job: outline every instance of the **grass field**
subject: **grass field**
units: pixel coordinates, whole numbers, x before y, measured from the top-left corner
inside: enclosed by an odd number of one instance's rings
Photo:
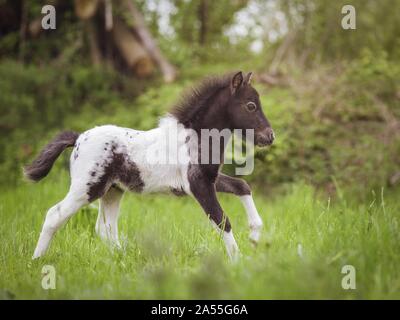
[[[14,190],[3,190],[0,196],[1,237],[0,266],[0,299],[92,298],[163,299],[187,298],[264,299],[276,298],[335,299],[400,298],[400,204],[395,194],[378,194],[371,196],[371,201],[360,204],[349,202],[344,195],[332,203],[327,198],[315,196],[312,188],[304,185],[293,186],[285,195],[274,196],[255,191],[255,200],[265,225],[262,243],[254,249],[247,239],[247,227],[245,214],[238,199],[228,195],[221,196],[222,205],[230,217],[242,255],[240,262],[233,265],[227,260],[222,241],[211,227],[198,205],[189,197],[178,198],[165,195],[142,196],[125,194],[119,226],[124,247],[123,251],[113,251],[96,236],[94,229],[97,213],[95,208],[85,208],[73,217],[65,227],[58,232],[47,255],[41,259],[32,261],[31,257],[47,209],[63,197],[68,187],[68,178],[53,172],[49,178],[36,185],[26,184]],[[44,290],[41,285],[43,265],[54,265],[57,275],[56,290]],[[344,276],[341,272],[343,265],[353,265],[356,270],[356,290],[344,290],[341,285]]]

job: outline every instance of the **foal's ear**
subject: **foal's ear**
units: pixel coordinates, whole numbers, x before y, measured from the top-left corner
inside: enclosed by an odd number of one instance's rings
[[[251,82],[251,81],[253,74],[252,72],[249,72],[246,77],[245,82],[248,86]]]
[[[231,81],[231,93],[234,94],[239,88],[242,85],[243,81],[244,80],[242,71],[241,71],[237,73],[233,76],[233,77]]]

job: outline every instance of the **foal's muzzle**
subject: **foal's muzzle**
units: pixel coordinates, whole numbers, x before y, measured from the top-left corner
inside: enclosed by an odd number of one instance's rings
[[[274,132],[271,127],[270,129],[269,127],[259,132],[255,135],[255,142],[257,146],[263,147],[272,144],[275,138],[275,136]]]

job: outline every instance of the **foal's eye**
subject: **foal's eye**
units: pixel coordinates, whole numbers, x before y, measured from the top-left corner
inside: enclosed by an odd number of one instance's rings
[[[253,112],[255,111],[257,107],[255,103],[253,102],[248,102],[246,105],[246,110],[249,112]]]

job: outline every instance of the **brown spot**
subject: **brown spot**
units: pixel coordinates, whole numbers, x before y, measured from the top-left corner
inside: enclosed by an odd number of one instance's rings
[[[112,185],[118,182],[126,186],[130,191],[137,192],[141,192],[145,186],[140,176],[140,172],[135,163],[124,153],[117,153],[113,151],[117,149],[116,143],[113,143],[109,157],[105,161],[101,166],[104,167],[104,171],[97,181],[93,182],[88,191],[89,201],[93,201],[103,196]]]

